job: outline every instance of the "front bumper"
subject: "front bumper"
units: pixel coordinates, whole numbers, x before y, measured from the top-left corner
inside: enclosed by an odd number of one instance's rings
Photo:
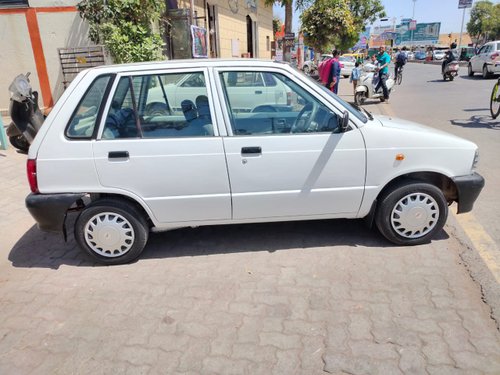
[[[31,193],[26,198],[25,202],[27,208],[32,216],[37,222],[39,229],[46,231],[62,233],[66,239],[65,221],[67,212],[71,205],[84,196],[83,193],[48,194],[35,194]]]
[[[452,178],[457,188],[458,192],[458,207],[457,214],[468,212],[472,210],[474,202],[475,202],[485,184],[485,181],[483,177],[477,173],[473,173],[473,174],[465,176],[461,176]]]

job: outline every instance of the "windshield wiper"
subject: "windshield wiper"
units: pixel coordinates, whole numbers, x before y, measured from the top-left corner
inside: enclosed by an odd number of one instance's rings
[[[367,115],[371,121],[372,120],[374,119],[374,118],[372,114],[364,108],[360,106],[357,107],[361,109],[367,114]]]

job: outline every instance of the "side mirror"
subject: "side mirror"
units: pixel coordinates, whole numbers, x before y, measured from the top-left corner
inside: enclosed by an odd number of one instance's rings
[[[346,111],[344,111],[342,117],[338,118],[338,127],[339,131],[343,133],[343,132],[347,131],[347,129],[349,125],[349,113],[346,109]]]

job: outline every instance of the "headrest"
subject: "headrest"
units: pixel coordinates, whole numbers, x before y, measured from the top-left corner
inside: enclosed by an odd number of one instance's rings
[[[182,100],[181,105],[182,111],[187,121],[190,121],[196,118],[197,118],[198,115],[196,107],[192,101],[190,100]]]
[[[210,112],[208,99],[206,95],[201,95],[196,98],[196,105],[200,116],[210,116]]]

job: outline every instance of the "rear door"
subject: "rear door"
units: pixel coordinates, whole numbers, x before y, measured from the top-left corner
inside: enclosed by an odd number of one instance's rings
[[[205,110],[203,118],[199,114],[195,104],[182,112],[172,109],[150,115],[145,111],[149,92],[157,88],[160,81],[165,82],[181,81],[185,76],[194,74],[192,69],[188,71],[180,70],[176,71],[123,74],[118,77],[112,90],[98,136],[93,146],[95,164],[99,179],[104,191],[110,191],[130,196],[143,201],[151,210],[158,224],[205,222],[212,220],[225,220],[231,218],[231,203],[227,171],[222,140],[216,126],[211,92],[206,86],[197,87],[198,95],[205,97],[204,103],[208,103],[209,109]],[[207,72],[203,69],[197,69],[195,73],[203,76],[205,83]],[[192,102],[191,98],[185,99]]]

